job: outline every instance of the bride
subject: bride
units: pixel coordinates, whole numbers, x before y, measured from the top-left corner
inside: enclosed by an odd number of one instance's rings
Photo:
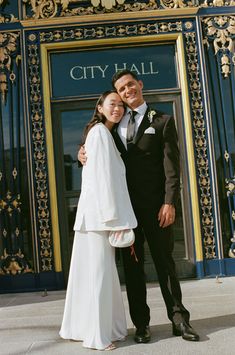
[[[112,137],[111,131],[124,115],[125,107],[118,94],[113,91],[107,91],[101,95],[97,103],[93,117],[84,130],[85,151],[88,158],[86,164],[83,168],[81,194],[78,206],[74,228],[75,232],[68,284],[63,319],[60,334],[61,338],[83,341],[83,346],[100,350],[112,350],[116,347],[113,342],[124,339],[127,334],[127,328],[120,286],[115,261],[115,250],[109,243],[108,237],[109,231],[135,228],[137,224],[129,197],[125,176],[125,167]]]

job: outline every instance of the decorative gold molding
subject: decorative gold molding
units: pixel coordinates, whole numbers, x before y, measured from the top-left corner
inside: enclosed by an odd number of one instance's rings
[[[6,106],[0,108],[3,118],[6,122],[6,126],[12,136],[9,142],[5,143],[4,124],[1,127],[1,134],[4,138],[1,144],[1,163],[0,180],[1,184],[0,213],[1,226],[0,231],[1,246],[0,250],[3,255],[0,255],[0,275],[8,274],[15,275],[21,273],[32,271],[24,255],[21,251],[24,247],[24,227],[22,224],[22,213],[21,209],[22,201],[21,189],[19,172],[20,164],[19,160],[23,148],[20,146],[18,138],[22,132],[19,125],[21,104],[19,98],[21,94],[20,89],[20,55],[19,40],[20,32],[12,32],[0,32],[0,93],[2,101]],[[11,186],[11,190],[7,190],[7,186]],[[4,165],[5,160],[6,166]]]
[[[16,22],[19,20],[12,14],[5,14],[1,13],[0,16],[0,24],[3,23],[9,23]],[[0,0],[0,6],[4,7],[3,6],[4,2],[6,3],[6,0]]]
[[[125,0],[91,0],[91,3],[93,7],[97,8],[99,6],[106,9],[106,10],[110,10],[114,7],[118,5],[121,5],[125,3]],[[70,2],[68,1],[67,1],[68,3]],[[153,2],[155,2],[154,0]]]
[[[234,177],[230,179],[226,179],[225,182],[226,183],[225,187],[227,190],[227,196],[234,195],[235,195],[235,177]]]
[[[215,17],[210,17],[203,19],[205,35],[205,42],[209,48],[210,44],[209,39],[213,40],[213,43],[215,55],[220,55],[221,71],[225,78],[227,78],[231,72],[231,66],[235,64],[233,59],[234,57],[234,49],[233,38],[235,38],[235,16],[217,16]]]
[[[58,272],[61,264],[58,238],[56,234],[58,230],[58,213],[49,209],[49,194],[54,207],[56,202],[56,191],[54,171],[51,167],[49,171],[50,177],[47,176],[47,166],[53,165],[53,150],[47,148],[43,129],[50,130],[50,94],[47,77],[41,78],[40,46],[44,72],[48,70],[47,51],[54,49],[64,49],[77,48],[79,42],[80,47],[111,45],[115,43],[134,43],[170,40],[182,36],[181,44],[178,48],[180,53],[184,52],[183,37],[185,41],[187,60],[187,69],[189,77],[189,89],[186,75],[182,83],[185,119],[190,121],[191,115],[190,108],[187,108],[187,101],[188,89],[190,93],[191,108],[193,116],[192,123],[195,135],[195,142],[191,144],[191,149],[188,153],[194,155],[194,147],[196,154],[196,168],[194,159],[190,161],[190,192],[195,199],[193,203],[194,234],[196,241],[196,253],[197,261],[203,260],[202,239],[206,259],[215,258],[216,254],[214,231],[214,222],[212,212],[212,203],[208,161],[206,132],[198,60],[197,56],[198,52],[195,32],[190,32],[193,28],[193,22],[188,21],[183,25],[182,21],[170,20],[150,21],[148,16],[148,20],[128,22],[119,21],[119,23],[83,25],[64,28],[58,28],[42,29],[38,31],[32,30],[26,31],[27,54],[29,59],[28,74],[29,72],[31,118],[33,137],[35,186],[37,199],[39,236],[42,270],[47,271],[52,270],[53,265],[52,254],[52,239],[56,251],[55,264]],[[42,89],[43,82],[43,94],[46,95],[43,112]],[[199,192],[197,186],[195,168],[199,177]],[[200,211],[201,211],[203,237],[201,236]],[[187,134],[190,134],[190,123],[188,122]],[[52,137],[52,133],[48,133],[47,137]],[[133,14],[133,19],[136,19],[137,14]],[[182,54],[180,61],[184,62]],[[51,231],[50,221],[53,225]],[[51,139],[49,144],[53,145]]]
[[[235,1],[233,0],[205,0],[204,3],[202,3],[201,7],[224,7],[235,6]]]
[[[8,84],[8,78],[11,73],[12,59],[12,55],[16,53],[17,47],[17,40],[20,34],[16,33],[0,32],[0,93],[3,104],[6,100],[6,96],[8,89],[7,82]]]
[[[143,2],[123,0],[89,0],[85,1],[77,0],[23,0],[24,3],[30,6],[34,19],[46,19],[58,17],[66,17],[86,15],[94,15],[107,13],[138,12],[143,11],[160,10],[161,12],[167,9],[173,9],[171,10],[190,8],[221,7],[222,6],[226,7],[235,5],[235,0],[206,0],[202,3],[198,0],[148,0]]]
[[[200,208],[198,201],[199,201],[199,192],[197,187],[196,170],[195,161],[194,144],[192,132],[194,131],[192,127],[193,123],[191,116],[190,108],[189,87],[189,83],[187,77],[187,70],[186,66],[184,42],[182,34],[178,39],[178,44],[177,49],[179,57],[179,70],[181,81],[182,97],[181,95],[183,109],[186,143],[187,159],[188,173],[190,177],[190,192],[192,204],[192,210],[194,235],[195,247],[196,261],[198,262],[203,261],[202,235],[201,231]],[[189,21],[184,24],[186,29],[193,29],[193,23]],[[187,68],[190,74],[192,70],[195,70],[193,65]],[[188,46],[186,46],[186,55],[188,51]]]
[[[131,22],[140,20],[142,17],[144,21],[147,15],[148,19],[154,18],[152,19],[156,20],[156,17],[160,16],[169,19],[174,19],[177,17],[183,18],[187,18],[197,14],[199,8],[184,8],[180,9],[178,8],[176,9],[169,9],[143,11],[141,12],[137,11],[132,13],[122,12],[118,14],[118,20],[117,17],[117,13],[113,13],[95,14],[95,16],[87,16],[83,14],[79,16],[79,23],[93,23],[91,24],[99,23],[103,23],[107,21],[117,22],[117,21],[130,21],[130,15],[131,17]],[[43,26],[47,26],[49,27],[61,25],[61,26],[76,25],[78,22],[78,18],[74,16],[67,16],[63,17],[59,17],[51,19],[29,19],[20,21],[21,25],[25,28],[29,27],[40,28]]]
[[[12,14],[0,14],[0,24],[3,23],[11,23],[20,21],[17,19],[19,18],[17,18]]]
[[[210,180],[208,155],[207,152],[207,144],[203,102],[202,101],[202,92],[200,80],[198,57],[198,49],[196,43],[196,35],[194,32],[185,33],[187,59],[187,63],[189,75],[189,82],[191,97],[191,107],[193,115],[194,139],[196,154],[197,172],[198,170],[200,193],[200,200],[203,235],[203,243],[206,259],[211,259],[216,257],[216,244],[214,234],[214,223],[212,211],[212,202]]]
[[[178,0],[160,0],[160,4],[161,4],[163,8],[172,8],[174,9],[179,8],[190,7],[194,7],[194,1]]]
[[[17,194],[13,199],[12,196],[13,194],[9,191],[8,191],[5,199],[0,199],[0,213],[1,213],[5,210],[8,212],[9,216],[12,216],[13,211],[16,210],[20,212],[21,199],[20,194]]]
[[[33,18],[38,19],[53,18],[59,16],[63,16],[91,15],[108,12],[113,12],[140,11],[158,9],[159,7],[156,0],[149,0],[145,2],[126,3],[126,0],[92,0],[88,1],[74,0],[24,0],[24,3],[30,4],[33,14]],[[76,8],[74,4],[79,4]]]
[[[235,230],[233,233],[233,236],[230,241],[231,241],[232,244],[231,245],[229,250],[228,255],[230,258],[235,258]],[[235,211],[232,211],[232,217],[234,221],[235,219]]]
[[[77,48],[77,43],[76,38],[81,40],[79,46],[85,48],[94,46],[109,46],[113,44],[113,38],[107,38],[107,33],[115,37],[115,43],[123,45],[128,43],[133,44],[155,42],[153,43],[172,40],[176,41],[179,59],[182,64],[179,69],[180,73],[180,79],[182,90],[183,111],[185,119],[186,135],[188,158],[188,163],[190,179],[190,190],[193,201],[192,205],[193,223],[196,247],[196,261],[203,261],[202,241],[198,197],[198,192],[195,167],[194,150],[193,146],[191,117],[188,90],[188,83],[184,61],[185,56],[183,38],[182,32],[183,30],[181,21],[175,22],[159,22],[153,23],[149,23],[133,24],[133,27],[123,25],[103,26],[94,26],[88,30],[80,28],[75,28],[69,31],[69,38],[67,33],[58,30],[43,32],[40,33],[41,44],[41,50],[43,62],[44,73],[49,72],[48,56],[47,52],[51,50],[60,50],[62,51]],[[50,119],[51,112],[50,103],[50,95],[49,88],[46,83],[49,81],[47,75],[42,79],[45,84],[44,93],[44,104],[45,116],[47,117],[46,124],[47,136],[52,137]],[[49,173],[50,193],[55,189],[55,171],[51,167]],[[53,146],[52,138],[47,143],[49,155],[48,157],[50,167],[53,166],[53,154],[49,152]],[[119,30],[121,34],[125,34],[125,38],[118,37]],[[192,23],[188,23],[186,28],[192,28]],[[36,42],[36,38],[29,35],[32,40]],[[54,219],[53,228],[56,227],[56,219]],[[53,206],[56,207],[56,202],[53,198]],[[134,32],[138,36],[129,36]],[[92,41],[88,38],[92,32]],[[70,42],[65,42],[64,39],[70,39]],[[145,36],[139,36],[145,33]],[[56,196],[56,190],[53,195]],[[56,241],[55,249],[58,242]],[[173,32],[178,31],[178,33]]]
[[[50,211],[51,213],[52,231],[54,258],[54,266],[56,272],[61,272],[62,270],[61,256],[60,237],[59,223],[58,210],[57,200],[56,183],[56,178],[54,156],[54,147],[53,142],[52,123],[51,117],[50,96],[51,98],[50,88],[48,84],[50,82],[49,75],[49,62],[48,53],[47,49],[45,45],[41,45],[41,58],[43,77],[43,84],[44,100],[43,98],[44,105],[44,109],[46,120],[45,119],[46,140],[47,148],[48,170],[50,202],[50,205],[53,206]]]
[[[30,267],[25,261],[25,257],[21,250],[19,249],[17,253],[13,255],[7,253],[6,249],[4,249],[4,253],[1,257],[1,263],[2,265],[0,269],[0,275],[14,275],[12,276],[19,274],[32,273],[33,271]]]
[[[66,41],[75,40],[83,40],[87,39],[96,38],[96,41],[100,39],[109,37],[116,36],[115,43],[118,43],[119,37],[126,35],[129,36],[134,34],[137,35],[161,34],[163,33],[176,32],[174,31],[181,32],[182,30],[182,22],[178,21],[172,22],[163,21],[147,24],[139,24],[134,23],[130,25],[121,24],[121,25],[94,26],[91,28],[83,28],[81,27],[68,30],[58,30],[44,32],[43,30],[40,34],[40,43],[47,43],[52,41],[57,42],[60,47],[61,43],[59,42],[66,40]]]
[[[41,81],[40,72],[39,45],[31,44],[27,46],[28,54],[29,74],[29,82],[30,88],[29,97],[31,112],[32,138],[32,142],[34,149],[33,153],[34,163],[33,169],[34,173],[36,198],[36,202],[38,225],[38,242],[39,242],[41,270],[44,271],[49,271],[53,270],[53,261],[52,240],[50,223],[49,198],[49,194],[47,186],[48,179],[47,174],[47,162],[45,144],[44,123],[42,113]]]
[[[229,162],[230,156],[230,154],[226,151],[228,150],[225,150],[224,155],[224,157],[227,163]]]

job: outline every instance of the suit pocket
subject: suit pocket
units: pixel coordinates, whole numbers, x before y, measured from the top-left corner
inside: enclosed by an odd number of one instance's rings
[[[155,146],[156,148],[157,143],[156,134],[150,134],[146,133],[148,134],[143,134],[143,135],[140,139],[137,144],[137,147],[142,151],[148,153],[146,152],[150,152],[156,149]]]

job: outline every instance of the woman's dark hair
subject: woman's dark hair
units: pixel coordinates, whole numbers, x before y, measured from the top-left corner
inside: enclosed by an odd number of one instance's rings
[[[113,75],[112,80],[112,85],[115,90],[115,85],[116,81],[122,77],[122,76],[127,75],[131,75],[133,79],[136,79],[134,80],[139,81],[139,79],[136,74],[136,73],[127,69],[123,69],[125,70],[118,71]]]
[[[102,106],[107,96],[111,94],[112,93],[118,93],[114,90],[109,90],[102,93],[97,102],[95,108],[93,115],[91,119],[86,126],[83,133],[81,146],[82,145],[84,144],[88,133],[93,126],[99,123],[103,123],[103,125],[106,121],[106,117],[98,111],[98,106]]]

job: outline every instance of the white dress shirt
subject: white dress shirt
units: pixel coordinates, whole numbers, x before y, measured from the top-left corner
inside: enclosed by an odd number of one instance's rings
[[[118,127],[117,131],[122,141],[126,148],[127,148],[126,138],[127,132],[127,127],[130,117],[130,111],[133,111],[129,108],[127,108],[127,110],[124,116],[118,126]],[[135,134],[136,134],[140,125],[142,121],[144,116],[147,109],[147,105],[145,101],[143,104],[133,110],[137,112],[137,113],[135,116]]]

